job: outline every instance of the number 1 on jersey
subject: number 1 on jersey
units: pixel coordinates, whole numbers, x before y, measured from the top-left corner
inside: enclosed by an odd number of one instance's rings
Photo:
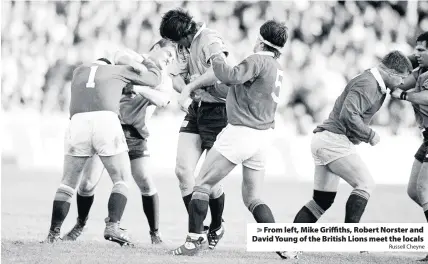
[[[95,88],[95,84],[94,80],[95,78],[95,74],[97,70],[98,66],[91,66],[90,75],[89,73],[88,82],[86,84],[86,88]]]
[[[283,76],[283,71],[277,69],[277,73],[275,82],[275,86],[273,92],[271,93],[272,99],[273,97],[274,102],[278,104],[279,102],[279,96],[280,90],[282,86]]]

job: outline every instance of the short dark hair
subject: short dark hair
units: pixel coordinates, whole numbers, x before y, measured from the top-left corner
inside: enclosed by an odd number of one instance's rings
[[[161,48],[168,46],[175,46],[175,44],[171,41],[167,39],[163,38],[161,39],[154,44],[152,46],[149,51],[152,51],[156,45],[159,45],[160,49]]]
[[[195,32],[196,28],[196,23],[188,12],[182,9],[178,8],[173,10],[168,11],[167,13],[163,15],[159,30],[162,37],[163,38],[169,39],[176,42],[190,34]]]
[[[412,65],[409,59],[401,52],[397,50],[395,50],[390,52],[382,58],[381,63],[387,68],[393,71],[394,73],[399,74],[409,74],[413,69]]]
[[[416,41],[419,42],[425,41],[425,44],[427,48],[428,46],[428,31],[425,32],[421,34],[417,37]]]
[[[97,61],[102,61],[108,64],[113,64],[110,62],[111,61],[106,58],[98,58]]]
[[[284,23],[275,21],[276,20],[270,20],[266,22],[260,27],[260,35],[267,41],[268,41],[273,44],[282,48],[286,44],[288,37],[288,29],[285,25]],[[279,57],[281,53],[280,52],[280,51],[270,46],[266,45],[263,46],[265,46],[265,50],[273,52],[275,55],[275,57]]]

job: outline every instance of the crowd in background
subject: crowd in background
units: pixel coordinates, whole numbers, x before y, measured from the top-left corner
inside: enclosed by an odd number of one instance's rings
[[[293,125],[298,133],[306,134],[311,132],[315,124],[323,121],[348,80],[363,70],[375,65],[381,56],[394,48],[411,55],[417,34],[428,30],[428,1],[353,2],[341,1],[311,2],[302,0],[274,2],[197,2],[185,1],[161,2],[95,1],[91,2],[61,1],[44,2],[32,1],[2,2],[2,65],[1,96],[2,111],[12,111],[16,108],[30,108],[42,113],[61,112],[67,113],[68,108],[70,83],[74,67],[82,62],[87,62],[102,56],[108,56],[119,48],[127,47],[140,52],[146,52],[150,46],[160,38],[158,30],[162,15],[169,9],[183,7],[191,13],[196,21],[203,21],[222,35],[230,49],[234,61],[238,62],[251,53],[260,26],[265,20],[274,18],[286,22],[290,35],[284,54],[280,59],[286,74],[282,91],[279,112],[284,121]],[[390,127],[393,134],[399,133],[400,128],[414,126],[413,111],[409,103],[388,100],[385,107],[375,118],[374,122],[378,125]],[[179,109],[172,107],[164,111],[171,114],[177,113]]]

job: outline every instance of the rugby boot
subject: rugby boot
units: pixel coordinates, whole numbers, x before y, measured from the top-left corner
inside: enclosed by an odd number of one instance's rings
[[[417,261],[424,262],[428,262],[428,254],[425,258],[424,258]]]
[[[225,232],[225,229],[223,224],[216,230],[209,230],[207,237],[208,237],[208,241],[209,249],[214,249],[217,245],[220,240],[223,236]]]
[[[84,222],[77,218],[77,221],[75,225],[63,238],[64,241],[75,241],[83,232],[85,227],[86,221]]]
[[[183,245],[176,249],[172,251],[172,255],[176,255],[193,256],[199,253],[203,248],[203,244],[206,244],[206,239],[203,235],[195,239],[193,239],[189,236],[187,236],[186,241]]]
[[[159,231],[150,231],[150,235],[152,244],[162,244],[163,242],[160,235]]]
[[[50,230],[48,235],[47,238],[41,243],[47,243],[51,244],[57,242],[61,240],[60,235],[60,228],[58,227],[53,230],[54,231]]]
[[[115,242],[122,246],[133,246],[135,245],[131,242],[129,237],[125,229],[120,228],[119,223],[120,222],[110,222],[108,216],[105,220],[106,224],[106,227],[104,233],[104,237],[105,239],[110,241]]]
[[[298,259],[300,254],[302,254],[302,252],[298,251],[300,252],[292,251],[279,251],[275,252],[282,258],[280,259]]]

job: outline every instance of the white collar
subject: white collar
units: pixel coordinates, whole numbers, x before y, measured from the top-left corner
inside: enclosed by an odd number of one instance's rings
[[[374,67],[375,68],[371,68],[370,71],[373,75],[378,83],[381,89],[381,91],[384,95],[387,91],[387,89],[385,84],[382,78],[378,69]]]
[[[193,42],[201,33],[206,27],[206,25],[207,24],[203,23],[200,28],[196,33],[192,41],[192,44]]]
[[[273,52],[267,51],[258,51],[260,52],[257,52],[254,54],[263,55],[274,57],[275,56]]]

